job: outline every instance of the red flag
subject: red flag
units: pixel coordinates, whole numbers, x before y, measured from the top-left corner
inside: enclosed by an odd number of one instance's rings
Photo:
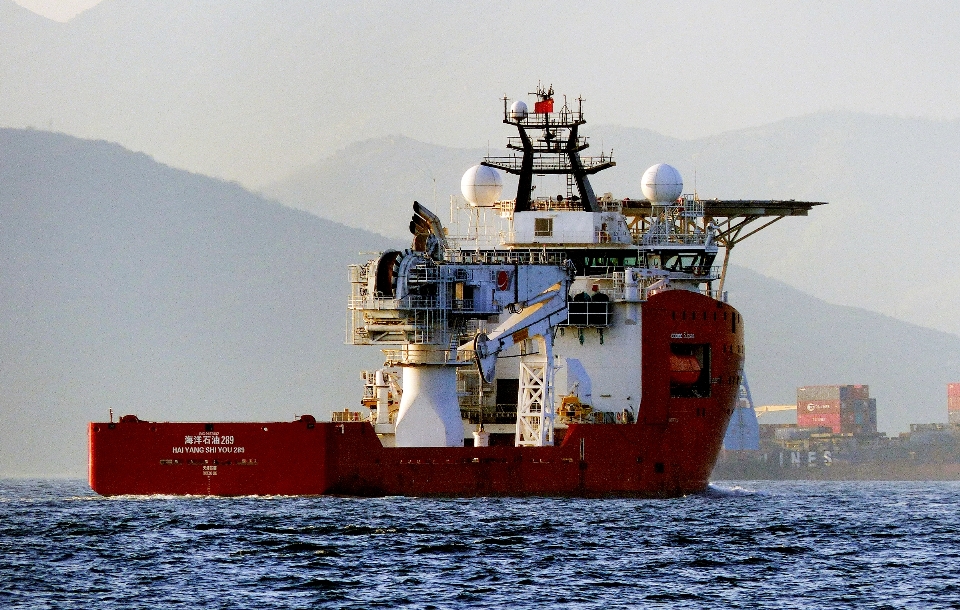
[[[554,101],[552,98],[536,102],[534,112],[538,114],[553,113],[553,107]]]

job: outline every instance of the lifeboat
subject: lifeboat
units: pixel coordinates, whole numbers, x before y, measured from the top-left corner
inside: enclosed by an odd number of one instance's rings
[[[701,367],[696,357],[692,355],[684,355],[670,354],[670,380],[672,384],[681,385],[693,385],[699,379],[701,372]]]

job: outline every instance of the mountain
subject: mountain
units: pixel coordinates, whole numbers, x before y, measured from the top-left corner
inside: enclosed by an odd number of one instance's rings
[[[262,199],[237,185],[174,169],[114,144],[33,130],[0,129],[0,300],[0,476],[67,474],[80,477],[85,472],[86,422],[131,413],[151,420],[287,420],[303,412],[325,417],[331,410],[357,406],[360,387],[358,370],[380,366],[379,351],[344,346],[347,265],[370,257],[360,254],[404,244]],[[944,383],[958,380],[960,338],[859,309],[829,304],[746,269],[733,268],[727,284],[731,302],[743,312],[747,330],[747,371],[757,403],[792,402],[798,385],[821,383],[868,383],[878,402],[881,427],[892,433],[912,422],[945,421]],[[331,201],[348,201],[352,191],[329,189]]]
[[[654,104],[649,93],[638,103],[630,78],[603,79],[594,74],[598,65],[620,65],[596,56],[646,55],[627,36],[611,35],[606,11],[589,10],[575,2],[560,10],[544,11],[537,5],[474,6],[434,1],[398,5],[381,0],[350,5],[308,0],[278,0],[228,4],[178,0],[107,0],[63,24],[44,19],[7,0],[0,0],[0,126],[39,128],[119,142],[170,164],[260,187],[358,140],[400,132],[431,142],[483,146],[488,140],[487,121],[500,122],[500,95],[523,95],[541,79],[576,84],[570,95],[616,86],[621,109]],[[589,54],[556,33],[573,28],[607,32],[608,41]],[[664,29],[651,27],[644,40],[691,52]],[[663,8],[623,7],[620,12],[641,18]],[[498,69],[495,54],[509,55],[510,69]],[[670,66],[656,64],[645,70],[673,74]],[[511,41],[495,52],[491,41]],[[705,9],[675,11],[702,15]]]
[[[691,141],[652,137],[647,131],[601,128],[593,137],[614,146],[621,167],[633,170],[611,175],[616,191],[638,181],[642,169],[663,159],[677,166],[686,180],[687,192],[696,189],[703,198],[764,198],[827,201],[829,205],[814,209],[808,218],[787,219],[748,239],[733,251],[734,261],[830,302],[872,310],[919,325],[960,335],[960,317],[948,313],[960,305],[960,249],[955,247],[960,208],[953,203],[960,198],[960,121],[947,122],[845,113],[824,113],[781,121],[773,124]]]
[[[732,11],[722,3],[669,2],[593,3],[564,0],[545,11],[538,3],[455,3],[432,0],[399,4],[385,0],[351,3],[284,0],[227,3],[192,0],[106,0],[63,24],[47,20],[7,0],[0,0],[0,126],[37,128],[114,141],[175,166],[260,187],[356,141],[398,133],[446,146],[484,147],[494,136],[488,126],[500,121],[500,96],[523,97],[541,81],[573,104],[582,94],[591,124],[619,123],[686,137],[702,136],[828,108],[852,108],[871,112],[956,117],[957,88],[950,69],[960,49],[960,19],[950,3],[929,4],[911,14],[886,3],[850,4],[798,3],[790,8],[754,1]],[[575,44],[560,32],[603,39],[599,44]]]
[[[596,193],[611,192],[617,197],[640,196],[639,180],[647,166],[666,161],[678,168],[685,179],[685,192],[697,191],[702,198],[750,199],[760,198],[826,201],[831,205],[815,208],[807,218],[788,218],[746,240],[734,249],[732,260],[832,303],[869,309],[916,324],[960,335],[960,316],[950,315],[960,304],[960,256],[955,229],[960,223],[960,176],[960,121],[943,122],[836,112],[816,114],[694,140],[679,140],[641,129],[586,125],[581,131],[592,145],[585,154],[613,151],[617,166],[590,178]],[[381,203],[424,198],[436,190],[442,208],[445,194],[460,192],[456,180],[482,157],[481,151],[444,149],[405,138],[381,138],[354,145],[263,191],[280,201],[342,222],[396,236],[406,227],[393,218],[377,230],[370,219],[379,215]],[[328,205],[323,193],[341,193],[336,205]],[[512,197],[516,182],[505,179],[505,197]],[[544,184],[537,193],[553,193],[552,184]],[[508,133],[491,123],[492,133]],[[383,190],[371,192],[369,184],[381,185]],[[429,173],[412,167],[429,167]]]
[[[387,239],[265,201],[235,185],[170,168],[113,144],[36,131],[3,129],[0,133],[0,296],[0,474],[83,473],[85,422],[133,412],[146,419],[253,419],[286,420],[304,412],[320,416],[356,403],[359,369],[379,366],[379,353],[343,347],[348,263],[367,260],[357,253],[388,247]]]
[[[892,434],[908,430],[911,423],[947,422],[946,384],[960,380],[960,337],[911,324],[864,309],[830,304],[745,268],[732,266],[726,283],[730,303],[739,309],[744,319],[746,354],[745,370],[755,404],[788,404],[796,401],[796,387],[807,385],[868,384],[871,397],[877,399],[879,429]]]
[[[414,200],[418,200],[446,219],[450,194],[460,193],[460,179],[466,169],[481,162],[487,151],[478,149],[458,149],[427,144],[402,136],[392,136],[352,144],[327,159],[302,169],[287,178],[259,189],[263,194],[292,207],[310,212],[324,218],[391,237],[406,239],[409,234],[410,206]]]

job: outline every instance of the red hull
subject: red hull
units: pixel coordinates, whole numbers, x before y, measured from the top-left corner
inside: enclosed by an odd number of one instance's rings
[[[116,424],[89,423],[89,479],[92,490],[103,495],[135,494],[214,495],[312,495],[509,496],[542,495],[579,496],[674,496],[703,490],[716,460],[736,396],[742,359],[742,325],[735,309],[699,294],[674,290],[652,297],[643,308],[643,397],[635,424],[572,424],[557,447],[384,448],[369,423],[313,423],[311,417],[294,422],[258,423],[150,423],[128,418]],[[670,391],[670,356],[672,344],[710,345],[709,397],[676,397]]]

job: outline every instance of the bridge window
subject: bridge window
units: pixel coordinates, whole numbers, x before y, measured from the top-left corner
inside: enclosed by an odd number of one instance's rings
[[[553,235],[553,218],[534,218],[534,235],[538,237],[549,237]]]
[[[663,269],[670,271],[695,274],[702,274],[708,272],[714,260],[714,255],[701,252],[663,252],[661,255]]]

